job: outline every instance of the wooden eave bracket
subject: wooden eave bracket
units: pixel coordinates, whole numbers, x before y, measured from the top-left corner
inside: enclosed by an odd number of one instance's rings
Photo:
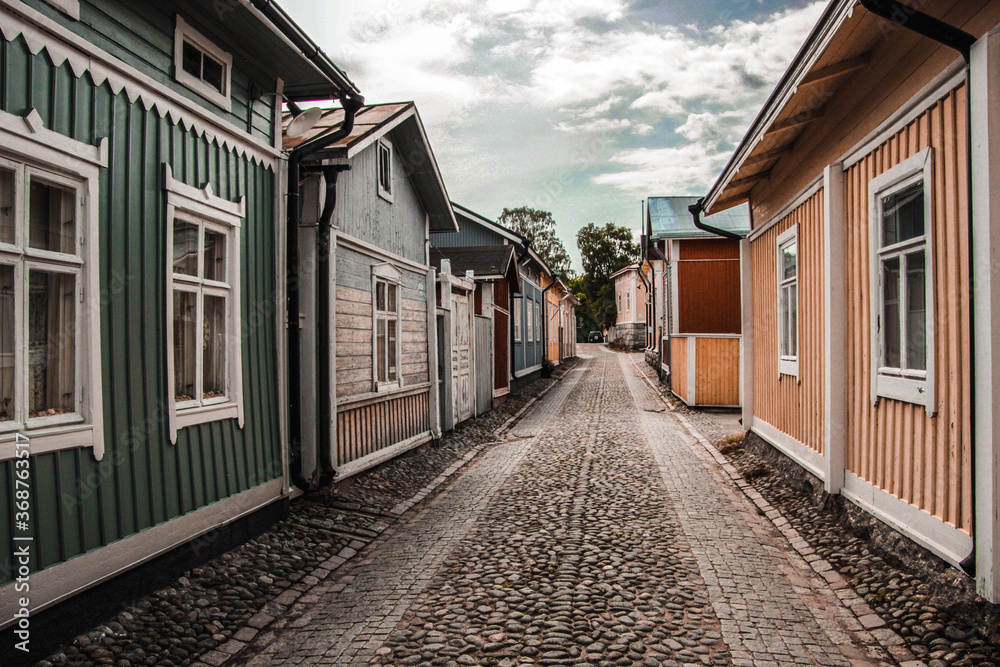
[[[824,117],[825,113],[825,107],[820,107],[815,109],[806,110],[780,121],[774,123],[765,131],[764,136],[767,137],[783,131],[808,124],[816,121]]]
[[[808,74],[800,80],[797,86],[799,88],[827,80],[862,68],[866,66],[871,62],[871,55],[867,53],[860,56],[844,60],[834,64],[812,72]]]
[[[770,150],[755,156],[749,158],[740,165],[741,169],[755,166],[785,157],[792,154],[792,149],[790,145]]]

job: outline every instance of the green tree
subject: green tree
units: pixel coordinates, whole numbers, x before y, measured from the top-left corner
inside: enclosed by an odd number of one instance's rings
[[[597,329],[612,326],[617,318],[613,284],[609,277],[623,268],[637,262],[639,255],[639,248],[630,229],[609,222],[602,227],[590,223],[577,233],[577,244],[581,254],[584,273],[574,284],[573,291],[582,304],[578,309],[585,322],[593,322]]]
[[[511,209],[504,208],[498,220],[499,224],[510,229],[527,238],[532,248],[555,273],[564,277],[569,272],[570,262],[568,255],[562,242],[556,235],[556,224],[551,213],[526,207]]]

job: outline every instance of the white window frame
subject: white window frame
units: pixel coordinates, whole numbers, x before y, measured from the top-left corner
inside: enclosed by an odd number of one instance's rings
[[[893,399],[924,406],[929,415],[934,415],[936,403],[935,392],[934,293],[933,212],[932,149],[928,147],[869,181],[869,250],[870,258],[871,400],[874,405],[880,397]],[[891,369],[883,366],[882,337],[879,324],[884,305],[881,284],[881,257],[886,254],[881,247],[882,202],[884,198],[917,183],[922,183],[924,190],[924,215],[925,233],[923,237],[905,242],[907,251],[923,244],[925,255],[925,285],[926,371]],[[901,305],[901,328],[905,327],[905,314]],[[901,353],[905,354],[905,340],[901,339]]]
[[[540,343],[542,338],[541,334],[542,330],[542,323],[541,302],[535,302],[535,337],[536,343]]]
[[[513,311],[514,342],[518,343],[522,342],[521,328],[522,324],[522,308],[524,299],[520,296],[514,296],[515,302]]]
[[[382,392],[403,387],[402,356],[402,324],[403,272],[388,262],[372,266],[371,286],[372,312],[372,381],[373,391]],[[377,307],[376,289],[379,282],[396,284],[397,292],[395,318],[397,324],[396,343],[397,379],[379,382],[378,375],[377,323],[381,319],[388,319],[386,315],[389,311],[378,312]],[[387,345],[386,354],[389,354]]]
[[[526,307],[525,338],[526,342],[534,342],[534,328],[533,313],[534,315],[533,301],[529,299],[526,302]]]
[[[29,172],[38,173],[46,180],[75,188],[77,192],[77,249],[74,255],[29,249],[21,241],[22,225],[15,223],[15,244],[0,243],[0,262],[14,266],[15,295],[23,294],[15,304],[15,312],[24,310],[22,317],[27,318],[26,269],[58,265],[60,271],[76,273],[78,295],[75,306],[75,353],[76,413],[27,420],[27,385],[17,389],[25,419],[0,422],[0,461],[16,458],[17,432],[29,436],[31,454],[38,454],[75,448],[91,448],[96,461],[103,459],[104,445],[100,317],[99,233],[100,223],[98,206],[100,170],[108,165],[106,138],[97,146],[82,143],[45,128],[37,111],[33,110],[25,118],[0,111],[0,158],[5,166],[15,170],[15,207],[24,212]],[[26,332],[15,328],[15,382],[26,380],[27,348]]]
[[[776,319],[778,323],[778,367],[779,375],[786,375],[799,378],[800,372],[799,364],[801,344],[801,329],[800,325],[801,313],[799,296],[801,292],[800,284],[801,268],[801,246],[798,240],[798,225],[797,223],[777,236],[776,249],[777,269],[776,273],[777,283],[777,308]],[[788,334],[781,326],[780,316],[783,288],[792,284],[796,285],[795,322],[796,355],[781,355],[782,348]],[[782,253],[785,248],[792,244],[796,245],[796,274],[794,279],[783,279],[783,262]]]
[[[164,186],[167,204],[166,225],[166,322],[167,388],[170,440],[176,444],[179,429],[194,425],[227,419],[236,419],[239,427],[243,429],[244,419],[240,263],[242,221],[245,217],[245,196],[234,202],[215,196],[209,183],[200,189],[173,179],[170,164],[164,164]],[[173,303],[175,288],[182,291],[211,290],[213,286],[206,281],[186,278],[173,272],[173,233],[175,218],[199,224],[201,228],[224,233],[227,239],[226,256],[226,348],[227,366],[226,370],[227,386],[226,396],[207,400],[198,398],[178,404],[175,398]],[[196,344],[196,355],[200,362],[201,346]],[[202,372],[201,363],[196,363],[198,377]],[[202,310],[199,306],[199,323]]]
[[[393,145],[388,139],[383,137],[376,142],[376,181],[378,196],[391,203],[393,202],[393,185],[394,181],[393,164]],[[383,187],[382,172],[382,167],[384,159],[387,168],[388,188]]]
[[[177,14],[174,38],[174,77],[176,81],[204,97],[210,101],[228,111],[232,109],[231,94],[232,55],[218,47],[210,40],[185,21],[181,16]],[[224,70],[222,80],[223,90],[222,93],[200,78],[188,73],[183,67],[183,45],[185,41],[222,64]]]

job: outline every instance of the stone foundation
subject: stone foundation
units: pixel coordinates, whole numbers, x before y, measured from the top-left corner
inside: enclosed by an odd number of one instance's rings
[[[608,343],[635,350],[642,349],[646,346],[646,325],[643,323],[627,323],[616,325],[608,331]]]

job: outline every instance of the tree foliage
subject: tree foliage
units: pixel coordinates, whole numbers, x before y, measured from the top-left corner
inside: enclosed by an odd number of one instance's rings
[[[511,209],[504,208],[498,220],[499,224],[508,228],[527,238],[532,248],[555,273],[561,276],[567,275],[570,267],[570,261],[564,245],[556,235],[556,224],[551,213],[526,207]]]
[[[639,249],[630,229],[610,222],[601,227],[591,223],[577,233],[577,241],[585,273],[572,283],[572,289],[580,302],[577,312],[588,326],[593,326],[595,330],[602,330],[616,322],[616,308],[613,284],[609,278],[616,272],[638,261]]]

